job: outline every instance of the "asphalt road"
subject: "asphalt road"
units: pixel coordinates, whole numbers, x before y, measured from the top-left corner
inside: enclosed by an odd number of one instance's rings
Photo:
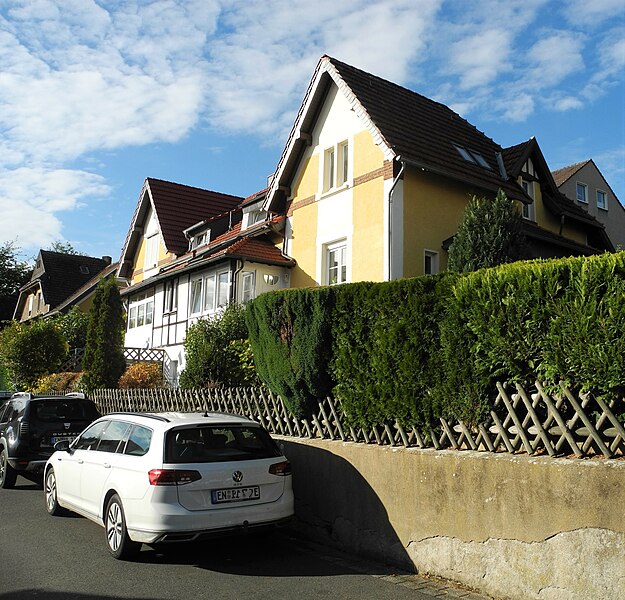
[[[405,576],[299,540],[287,531],[262,540],[243,536],[200,545],[176,544],[163,551],[144,546],[136,562],[119,562],[109,556],[105,544],[103,528],[80,516],[52,517],[45,512],[43,490],[19,476],[14,490],[0,490],[0,600],[17,600],[35,598],[50,600],[107,600],[117,598],[155,600],[194,599],[229,600],[258,599],[303,600],[325,598],[340,600],[430,600],[436,597],[461,598],[479,598],[474,595],[414,576]]]

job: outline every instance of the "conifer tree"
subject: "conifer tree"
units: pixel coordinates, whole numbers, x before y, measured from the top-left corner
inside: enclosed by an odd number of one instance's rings
[[[473,197],[468,203],[454,239],[449,249],[448,270],[454,272],[463,273],[516,261],[526,257],[525,237],[522,231],[522,218],[514,202],[500,189],[495,199]]]
[[[114,279],[100,280],[96,290],[93,304],[90,311],[83,367],[86,372],[84,380],[85,387],[89,390],[100,388],[115,388],[119,379],[125,370],[125,361],[123,351],[123,332],[124,324],[122,303],[117,285]]]

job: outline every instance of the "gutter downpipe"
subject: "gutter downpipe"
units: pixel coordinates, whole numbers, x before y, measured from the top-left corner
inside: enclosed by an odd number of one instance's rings
[[[231,295],[230,302],[235,302],[236,300],[237,284],[237,280],[239,273],[243,270],[244,266],[244,260],[236,260],[236,267],[233,272],[233,279],[231,289]]]
[[[401,156],[397,156],[396,159],[401,165],[400,169],[397,175],[393,180],[388,196],[388,205],[389,209],[388,222],[388,281],[392,280],[392,227],[392,220],[393,216],[392,211],[392,197],[395,189],[404,172],[405,166],[405,162],[401,160]]]

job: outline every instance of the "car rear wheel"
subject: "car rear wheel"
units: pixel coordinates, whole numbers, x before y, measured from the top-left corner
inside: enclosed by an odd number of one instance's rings
[[[8,461],[8,455],[6,449],[2,449],[0,453],[0,488],[7,489],[14,487],[17,476],[17,472],[11,466]]]
[[[115,494],[110,499],[106,509],[105,528],[107,543],[110,552],[114,558],[122,560],[128,560],[134,558],[138,553],[142,543],[132,541],[128,535],[123,507],[119,496]]]
[[[57,516],[63,513],[62,507],[58,504],[56,478],[54,469],[50,468],[46,474],[44,483],[46,506],[47,511],[50,515]]]

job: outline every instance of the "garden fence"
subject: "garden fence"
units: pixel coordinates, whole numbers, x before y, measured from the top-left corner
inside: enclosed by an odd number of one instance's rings
[[[273,434],[302,438],[314,438],[393,446],[517,453],[555,456],[625,458],[625,400],[620,397],[607,400],[588,393],[577,394],[562,385],[555,394],[537,382],[530,391],[518,384],[498,384],[498,393],[487,421],[476,425],[460,421],[440,418],[436,426],[429,428],[406,427],[397,422],[362,428],[348,421],[339,399],[328,398],[319,403],[317,411],[308,419],[296,418],[291,414],[280,397],[263,388],[220,388],[191,390],[173,389],[97,390],[90,394],[103,413],[120,412],[218,411],[243,415],[260,423]]]

